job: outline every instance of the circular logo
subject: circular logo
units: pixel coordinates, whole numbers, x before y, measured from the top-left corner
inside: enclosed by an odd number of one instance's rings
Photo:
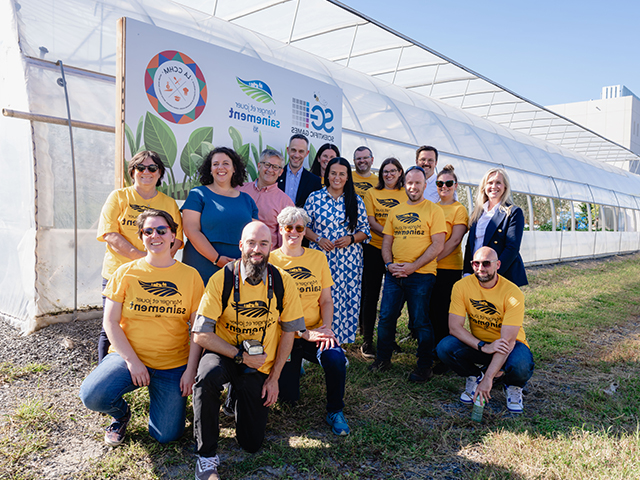
[[[145,74],[145,88],[147,96],[151,104],[161,117],[170,122],[178,124],[187,124],[199,117],[206,106],[207,92],[206,82],[201,70],[193,60],[185,54],[177,51],[167,50],[158,54],[149,62]]]

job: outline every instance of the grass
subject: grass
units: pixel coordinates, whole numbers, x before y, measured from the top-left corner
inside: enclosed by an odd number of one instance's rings
[[[2,362],[0,365],[0,382],[12,382],[17,379],[30,375],[34,373],[45,372],[50,369],[50,365],[35,363],[30,363],[24,366],[17,366],[9,362]]]
[[[536,361],[536,371],[530,383],[523,416],[512,416],[506,411],[503,392],[495,388],[481,424],[470,421],[470,409],[457,400],[465,381],[453,375],[441,376],[424,385],[411,385],[405,380],[415,364],[415,342],[402,341],[403,354],[395,355],[389,372],[371,374],[359,353],[359,344],[347,346],[349,361],[345,414],[353,431],[349,437],[335,437],[325,423],[323,372],[316,366],[309,366],[301,382],[302,397],[296,409],[277,404],[270,413],[266,441],[258,454],[246,454],[235,443],[234,421],[221,415],[220,472],[223,479],[267,478],[324,479],[440,478],[461,479],[619,479],[640,478],[640,321],[640,255],[596,264],[570,264],[541,269],[530,275],[531,285],[524,287],[526,302],[525,330]],[[110,478],[126,479],[193,478],[194,464],[192,433],[193,415],[189,405],[185,435],[177,442],[162,446],[150,438],[147,431],[148,396],[144,388],[126,396],[134,413],[124,445],[108,450],[73,479]],[[26,458],[33,454],[46,455],[46,447],[38,443],[37,429],[54,421],[43,412],[43,405],[23,403],[9,421],[13,434],[22,429],[20,453],[2,436],[0,452],[11,457],[16,465],[24,464]],[[15,467],[12,478],[28,478],[31,472]],[[398,339],[408,335],[405,317],[401,319]],[[98,427],[92,437],[100,443],[103,433]],[[103,427],[110,421],[104,417],[98,417]]]

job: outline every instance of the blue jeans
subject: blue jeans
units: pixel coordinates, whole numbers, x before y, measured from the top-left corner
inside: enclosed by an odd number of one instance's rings
[[[450,367],[459,375],[464,377],[473,376],[479,376],[482,370],[478,365],[482,365],[486,368],[491,362],[493,355],[480,352],[464,343],[450,334],[440,342],[437,347],[438,358]],[[504,364],[502,368],[504,372],[503,380],[506,385],[524,387],[534,372],[534,362],[530,349],[523,343],[516,341],[515,345]]]
[[[435,281],[435,275],[414,273],[404,278],[397,278],[386,272],[384,283],[383,294],[381,302],[378,326],[378,341],[377,360],[390,360],[393,352],[393,345],[395,338],[397,322],[406,300],[408,309],[409,321],[418,337],[417,364],[419,368],[430,368],[433,363],[434,335],[428,313],[431,294]]]
[[[338,346],[324,350],[320,355],[320,360],[318,360],[317,353],[318,348],[315,343],[300,339],[296,339],[291,353],[291,359],[284,366],[279,379],[279,399],[290,404],[295,404],[300,398],[300,373],[302,357],[315,364],[320,364],[324,370],[325,376],[327,400],[326,412],[331,413],[342,411],[344,407],[344,397],[346,378],[346,359],[342,348]]]
[[[147,368],[150,376],[149,392],[150,400],[149,423],[149,434],[161,443],[166,443],[178,439],[182,434],[184,430],[187,397],[182,396],[180,388],[180,379],[186,369],[186,365],[174,369],[162,370]],[[91,410],[108,414],[117,419],[126,415],[128,407],[122,396],[127,393],[140,388],[132,383],[130,373],[125,362],[118,353],[111,353],[86,377],[81,386],[79,395],[84,405]]]

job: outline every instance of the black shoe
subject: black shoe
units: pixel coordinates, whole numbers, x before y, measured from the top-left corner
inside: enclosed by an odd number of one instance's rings
[[[369,370],[373,372],[382,372],[387,370],[390,369],[391,365],[391,361],[389,360],[384,360],[376,359],[373,364],[369,365]]]
[[[442,375],[446,373],[450,370],[449,366],[442,362],[437,362],[435,366],[433,367],[432,371],[434,375]]]
[[[426,367],[422,368],[417,366],[409,376],[408,381],[416,383],[420,383],[429,381],[433,375],[431,368]]]
[[[106,432],[104,438],[106,444],[113,447],[121,445],[123,443],[127,426],[131,418],[131,411],[128,406],[127,412],[122,418],[116,419],[107,427]]]
[[[376,352],[371,343],[367,342],[364,342],[361,347],[360,350],[363,357],[369,359],[374,359],[376,356]]]
[[[393,354],[397,354],[402,353],[402,350],[398,343],[394,341],[392,351]]]

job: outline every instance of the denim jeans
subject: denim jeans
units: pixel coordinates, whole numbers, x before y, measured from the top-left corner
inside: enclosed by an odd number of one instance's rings
[[[414,273],[407,277],[401,278],[394,277],[391,273],[386,273],[385,278],[378,325],[378,342],[377,359],[382,360],[390,360],[393,352],[393,343],[395,339],[397,321],[406,300],[408,309],[409,321],[413,326],[418,339],[417,364],[419,368],[431,368],[433,361],[434,338],[433,331],[428,315],[431,293],[436,277],[432,274],[426,274]]]
[[[438,358],[450,367],[459,375],[464,377],[473,376],[479,376],[482,370],[478,365],[487,367],[493,358],[492,354],[483,353],[469,346],[450,334],[440,342],[437,347]],[[530,349],[523,343],[516,341],[515,345],[504,364],[502,368],[504,372],[503,380],[506,385],[524,387],[534,372],[534,362]]]
[[[150,399],[149,416],[149,434],[161,443],[166,443],[175,440],[181,436],[184,430],[187,397],[182,396],[180,388],[180,379],[186,369],[186,365],[172,369],[164,370],[147,368],[150,376],[150,383],[148,387]],[[111,353],[86,377],[81,386],[79,395],[84,405],[91,410],[108,414],[117,419],[125,415],[128,407],[122,396],[138,388],[132,381],[130,374],[125,362],[118,353]]]
[[[317,353],[318,348],[315,343],[300,339],[296,339],[291,353],[291,359],[284,366],[279,379],[279,399],[290,404],[295,404],[300,398],[300,374],[302,357],[315,364],[320,364],[324,370],[326,386],[327,402],[326,408],[328,413],[334,413],[344,410],[344,397],[346,378],[346,359],[342,348],[338,346],[323,351],[320,355],[320,360],[318,360]]]

